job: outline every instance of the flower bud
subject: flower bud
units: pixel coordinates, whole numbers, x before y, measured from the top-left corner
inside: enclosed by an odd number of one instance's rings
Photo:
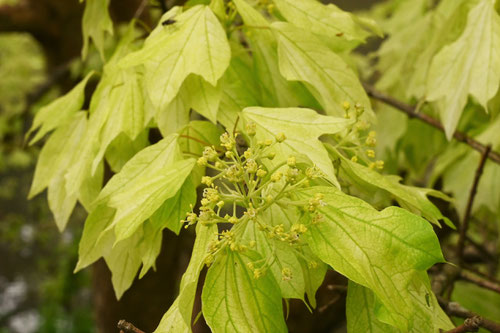
[[[201,157],[197,160],[197,164],[200,166],[206,166],[208,163],[208,161],[206,157],[203,156]]]
[[[343,109],[346,111],[348,111],[350,108],[350,103],[348,101],[344,101],[342,105]]]
[[[215,161],[218,155],[216,151],[211,147],[205,147],[203,153],[203,158],[204,156],[207,160],[212,162]]]
[[[248,173],[252,174],[256,172],[257,172],[258,168],[258,164],[252,159],[248,159],[245,165],[245,167]]]
[[[201,183],[207,185],[207,186],[211,186],[213,183],[212,178],[208,176],[203,176],[201,180]]]
[[[286,135],[283,133],[281,132],[277,134],[276,137],[276,141],[280,143],[286,140]]]
[[[375,167],[378,169],[383,169],[384,167],[384,161],[380,160],[379,160],[375,162]]]
[[[282,280],[284,281],[288,281],[292,279],[292,273],[290,269],[288,268],[283,268],[281,272],[282,276]]]
[[[252,122],[248,123],[247,123],[245,127],[246,127],[246,133],[250,136],[254,136],[256,133],[256,124]]]
[[[256,177],[262,178],[266,176],[267,175],[267,171],[266,171],[262,169],[258,169],[256,175],[258,176]]]
[[[278,171],[276,172],[271,176],[271,180],[272,182],[276,182],[280,181],[283,175],[282,172]]]

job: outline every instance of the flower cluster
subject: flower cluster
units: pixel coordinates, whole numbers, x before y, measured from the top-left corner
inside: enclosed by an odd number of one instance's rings
[[[182,222],[186,223],[186,228],[197,223],[206,225],[221,224],[222,232],[217,232],[217,239],[210,243],[204,264],[211,265],[220,251],[226,249],[237,252],[242,252],[256,247],[255,241],[242,236],[249,223],[254,223],[256,228],[264,233],[268,239],[286,243],[292,247],[300,245],[301,237],[308,229],[306,224],[298,222],[290,226],[272,224],[261,217],[264,211],[274,204],[292,205],[312,215],[311,223],[319,223],[321,218],[315,209],[323,204],[321,194],[316,195],[308,201],[294,200],[292,194],[295,189],[309,186],[310,181],[323,176],[317,167],[299,163],[296,156],[290,156],[282,161],[275,161],[277,146],[286,141],[286,135],[280,132],[272,139],[257,141],[256,136],[256,125],[250,122],[246,127],[248,147],[239,146],[236,139],[238,134],[234,135],[227,133],[222,134],[220,138],[220,147],[210,146],[205,147],[197,162],[199,166],[206,167],[210,175],[202,176],[201,183],[205,186],[197,213],[192,210]],[[265,258],[258,262],[249,263],[255,278],[261,277],[272,263],[272,258]],[[292,279],[291,271],[283,269],[283,280]]]
[[[336,147],[341,149],[348,154],[353,162],[363,161],[370,169],[383,169],[384,165],[384,162],[380,160],[375,160],[375,152],[372,148],[376,146],[377,140],[375,131],[370,131],[371,124],[362,118],[363,113],[364,115],[365,109],[361,104],[357,103],[352,108],[349,102],[344,102],[342,105],[345,111],[345,116],[346,118],[355,120],[348,133],[339,138]]]

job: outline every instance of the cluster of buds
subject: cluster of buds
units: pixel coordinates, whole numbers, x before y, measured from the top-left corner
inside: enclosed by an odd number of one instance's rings
[[[235,234],[232,230],[225,230],[220,233],[216,233],[217,238],[209,243],[204,263],[208,266],[212,264],[215,259],[215,257],[220,250],[227,247],[234,252],[245,252],[247,249],[255,247],[255,241],[251,241],[247,244],[242,243],[244,242],[239,241]]]
[[[265,9],[270,14],[272,14],[275,8],[275,5],[269,0],[259,0],[258,2],[258,6]]]
[[[351,160],[354,162],[362,161],[363,162],[372,169],[383,169],[385,163],[381,160],[373,161],[375,158],[375,152],[372,148],[376,146],[377,140],[375,131],[369,131],[370,125],[368,122],[361,117],[364,112],[364,108],[361,104],[357,103],[352,108],[349,102],[344,102],[342,106],[345,111],[345,118],[356,120],[350,128],[349,133],[343,135],[339,140],[338,148],[347,150],[351,156]]]
[[[324,206],[326,205],[324,201],[322,200],[324,197],[325,196],[321,193],[316,193],[313,198],[309,199],[308,205],[305,209],[311,213],[315,213],[318,208],[319,207]]]
[[[260,226],[260,229],[266,232],[269,239],[276,239],[282,242],[286,242],[290,245],[294,245],[300,242],[300,235],[304,234],[307,230],[307,227],[303,224],[294,224],[289,230],[285,230],[285,225],[281,224],[273,227],[264,226]]]
[[[257,263],[252,262],[248,262],[247,265],[248,269],[250,269],[253,273],[253,277],[256,279],[258,279],[265,275],[266,272],[268,268],[265,264],[260,267],[256,267],[257,265]]]
[[[342,105],[343,108],[345,112],[345,118],[350,119],[354,119],[358,120],[364,113],[365,109],[360,103],[355,103],[354,107],[352,108],[350,103],[346,100]]]
[[[262,212],[274,204],[287,204],[290,200],[298,208],[308,207],[304,210],[311,213],[313,223],[320,220],[316,208],[322,205],[322,195],[317,194],[309,201],[293,200],[293,193],[295,189],[308,186],[310,180],[323,177],[322,172],[316,167],[297,162],[297,156],[289,156],[283,161],[275,161],[277,146],[287,140],[286,135],[280,132],[272,139],[256,140],[257,128],[253,122],[245,125],[248,147],[245,151],[239,145],[240,141],[235,134],[225,133],[220,136],[220,146],[206,146],[197,162],[199,166],[213,170],[201,178],[201,183],[205,186],[197,213],[193,212],[194,206],[182,222],[186,223],[186,228],[198,222],[205,225],[222,224],[224,231],[217,233],[217,238],[209,244],[205,261],[205,265],[211,265],[220,251],[224,249],[235,252],[243,252],[256,246],[255,241],[243,237],[243,233],[249,223],[254,223],[257,228],[265,234],[268,239],[285,243],[299,250],[300,238],[308,229],[307,225],[299,222],[287,227],[283,225],[272,225],[270,221],[260,218]],[[249,263],[251,269],[255,278],[261,278],[272,263],[271,257],[262,259],[263,263]],[[283,269],[282,274],[283,280],[290,280],[292,276],[290,269]]]

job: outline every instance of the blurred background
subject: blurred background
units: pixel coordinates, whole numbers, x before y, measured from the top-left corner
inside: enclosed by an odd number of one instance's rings
[[[0,333],[65,332],[117,332],[116,322],[123,317],[145,330],[152,331],[175,296],[175,289],[188,257],[167,257],[179,246],[189,245],[192,240],[189,235],[178,238],[166,234],[162,254],[157,261],[170,264],[162,268],[160,263],[157,272],[151,272],[131,289],[120,302],[116,301],[109,282],[109,272],[102,261],[76,275],[72,273],[77,260],[78,243],[86,214],[81,207],[75,211],[66,231],[60,235],[48,209],[45,194],[28,201],[27,196],[40,146],[27,147],[24,142],[24,136],[37,109],[71,88],[78,79],[78,59],[81,48],[81,19],[84,6],[77,0],[0,0]],[[343,300],[346,291],[341,288],[327,288],[320,295],[319,310],[314,320],[303,306],[292,306],[291,332],[332,332],[333,323],[344,317]],[[115,22],[130,20],[142,0],[111,0],[111,14]],[[331,2],[346,10],[362,10],[372,5],[376,0],[339,0]],[[346,284],[340,276],[329,276],[330,286]],[[315,328],[303,325],[315,321]],[[207,330],[200,324],[197,333]],[[340,326],[333,331],[342,332],[344,327]]]

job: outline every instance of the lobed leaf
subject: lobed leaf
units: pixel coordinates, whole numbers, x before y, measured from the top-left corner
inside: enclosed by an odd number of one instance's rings
[[[87,124],[86,116],[84,112],[78,112],[65,124],[59,127],[50,137],[45,144],[40,153],[35,171],[35,173],[28,197],[31,198],[38,194],[46,188],[49,187],[49,205],[53,214],[57,225],[60,231],[64,230],[70,215],[78,199],[78,192],[70,193],[66,193],[66,180],[65,175],[68,168],[79,159],[78,152],[84,141]]]
[[[84,102],[84,91],[89,79],[93,76],[94,72],[92,71],[69,92],[40,109],[36,114],[34,118],[33,123],[26,135],[28,138],[30,134],[38,129],[38,131],[34,137],[30,140],[29,144],[31,145],[37,142],[46,134],[62,125],[74,116],[74,114],[81,110]]]
[[[320,135],[327,134],[332,134],[340,132],[352,124],[352,120],[320,115],[316,112],[309,109],[293,108],[269,108],[251,107],[245,109],[242,113],[243,119],[248,122],[254,122],[257,126],[257,133],[256,137],[260,140],[270,139],[279,133],[284,133],[287,138],[284,142],[277,146],[277,155],[276,160],[282,161],[287,159],[289,155],[304,154],[320,169],[333,184],[339,186],[332,163],[325,148],[318,139]]]
[[[361,20],[352,14],[341,10],[336,6],[332,4],[325,5],[318,1],[314,0],[304,0],[300,1],[288,0],[273,0],[277,8],[287,21],[294,25],[302,31],[306,31],[333,39],[344,40],[344,44],[348,41],[354,41],[353,46],[362,42],[372,34],[367,28],[380,35],[382,34],[374,21],[365,20]]]
[[[353,281],[371,289],[387,311],[383,321],[399,328],[404,331],[411,331],[420,316],[424,316],[429,324],[438,327],[432,311],[415,310],[414,306],[408,303],[407,289],[415,274],[424,271],[435,263],[444,261],[440,249],[439,242],[430,225],[424,220],[400,208],[390,207],[379,212],[363,201],[347,195],[332,187],[315,187],[297,191],[298,198],[308,199],[318,193],[324,193],[324,206],[319,209],[324,219],[317,224],[311,224],[304,238],[314,253],[333,268]],[[419,300],[425,303],[425,294],[418,293]]]
[[[102,59],[104,59],[104,51],[105,37],[106,33],[113,35],[113,23],[109,15],[108,9],[110,0],[85,0],[86,2],[85,8],[82,21],[83,41],[84,43],[82,51],[82,57],[84,60],[87,56],[89,47],[89,41],[91,38],[100,54]]]
[[[216,86],[218,80],[224,73],[230,62],[230,49],[225,32],[217,18],[209,7],[202,5],[197,5],[175,17],[176,23],[172,26],[163,27],[160,25],[147,39],[144,48],[132,54],[121,61],[121,66],[125,68],[144,64],[144,77],[148,93],[155,108],[160,109],[166,107],[177,95],[182,84],[189,74],[196,74],[202,77],[213,86]],[[177,11],[166,13],[162,19],[169,18]]]
[[[478,0],[470,10],[467,19],[467,24],[461,36],[451,44],[446,46],[433,58],[427,80],[427,100],[436,102],[442,119],[448,140],[452,137],[468,98],[471,94],[487,111],[487,102],[495,96],[498,90],[500,82],[500,15],[495,11],[495,0]]]
[[[260,84],[256,83],[258,79],[254,70],[254,65],[253,60],[246,50],[242,48],[239,44],[231,43],[233,56],[230,64],[221,81],[223,87],[220,105],[220,111],[218,115],[218,121],[226,128],[233,128],[240,111],[249,106],[258,106],[260,103]]]
[[[176,162],[163,168],[154,170],[150,169],[151,173],[143,173],[129,182],[120,184],[122,187],[118,193],[114,193],[109,196],[108,206],[117,209],[116,214],[112,223],[108,228],[114,228],[117,238],[117,242],[132,236],[139,226],[157,210],[168,199],[173,197],[180,189],[185,180],[190,173],[195,163],[195,159],[189,159]]]
[[[254,61],[254,70],[260,90],[260,103],[257,105],[272,107],[295,107],[299,105],[305,106],[309,106],[315,102],[307,89],[296,82],[289,82],[280,74],[278,64],[278,58],[276,46],[276,39],[270,29],[269,23],[265,17],[255,9],[245,0],[235,0],[234,3],[245,25],[249,27],[250,31],[246,36],[250,44]]]
[[[277,239],[270,239],[267,234],[259,229],[257,223],[248,223],[242,237],[246,242],[255,241],[256,245],[255,251],[263,258],[274,257],[273,261],[270,265],[270,272],[279,285],[281,292],[282,298],[295,298],[305,301],[304,296],[307,294],[309,302],[314,309],[316,305],[315,293],[323,281],[326,271],[326,265],[316,258],[305,245],[295,248]],[[276,205],[272,205],[259,216],[263,224],[270,226],[276,226],[282,224],[285,230],[288,230],[301,219],[297,210],[283,207]],[[291,279],[283,279],[282,269],[288,269],[291,273]],[[309,265],[313,260],[318,266],[310,269]]]
[[[296,80],[305,82],[315,96],[321,103],[327,114],[335,116],[345,116],[345,111],[342,107],[343,102],[348,102],[352,105],[358,103],[362,105],[373,119],[370,102],[356,75],[342,59],[313,35],[288,23],[279,22],[271,24],[273,29],[279,37],[278,55],[281,74],[289,80]]]
[[[122,133],[128,135],[131,140],[135,140],[140,133],[144,130],[148,121],[144,112],[144,101],[140,79],[140,73],[135,69],[121,70],[116,63],[125,55],[129,53],[135,48],[133,44],[135,37],[134,24],[131,24],[123,37],[120,41],[111,59],[103,68],[103,76],[91,99],[88,124],[85,142],[80,149],[80,158],[71,165],[66,174],[66,192],[70,195],[78,191],[87,177],[94,175],[97,168],[101,162],[109,145]]]
[[[183,220],[186,214],[196,203],[196,198],[197,198],[195,185],[191,177],[188,177],[176,195],[165,201],[155,212],[150,218],[151,222],[155,229],[162,230],[166,227],[178,235],[182,226],[181,220]]]
[[[194,201],[194,185],[189,181],[183,186],[194,165],[194,159],[182,160],[177,141],[177,135],[171,135],[138,153],[124,165],[120,172],[111,178],[92,205],[92,210],[86,221],[79,249],[79,261],[75,270],[82,269],[104,255],[116,277],[115,291],[119,296],[128,288],[142,261],[144,265],[141,277],[153,265],[161,244],[161,232],[168,225],[173,225],[172,218],[179,225],[181,210],[185,213],[187,201]],[[124,253],[126,246],[135,253]],[[165,206],[166,200],[168,205],[175,202],[177,206],[171,207]],[[132,265],[128,268],[119,266],[125,263]],[[124,256],[128,256],[125,262],[119,260],[125,260]],[[136,238],[137,233],[142,237]],[[168,198],[175,198],[169,202]]]
[[[369,192],[373,186],[381,190],[391,193],[398,202],[402,206],[414,213],[420,215],[436,225],[440,226],[439,220],[443,220],[449,226],[454,228],[453,224],[447,217],[443,216],[439,210],[428,198],[429,195],[449,201],[452,199],[438,191],[432,189],[422,188],[405,185],[400,183],[400,178],[396,176],[383,175],[376,171],[346,158],[340,154],[338,155],[341,159],[341,168],[349,180],[353,183],[358,186],[360,190]]]

